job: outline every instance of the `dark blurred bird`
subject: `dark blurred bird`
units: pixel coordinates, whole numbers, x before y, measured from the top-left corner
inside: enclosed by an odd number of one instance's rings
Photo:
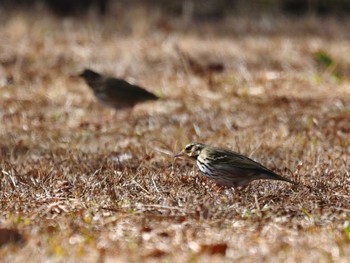
[[[210,146],[200,143],[190,143],[181,152],[174,157],[187,156],[196,160],[197,165],[201,172],[208,178],[215,181],[218,185],[232,187],[245,186],[254,180],[264,179],[279,180],[295,184],[294,182],[277,174],[260,164],[251,159],[240,154],[229,150]]]
[[[81,15],[86,13],[92,8],[97,9],[97,10],[101,15],[105,15],[107,13],[108,9],[108,0],[73,0],[75,1],[67,0],[45,0],[42,2],[45,2],[48,7],[56,14],[62,16],[76,16]],[[35,1],[31,1],[26,0],[22,2],[33,2]],[[20,1],[15,1],[18,2]]]
[[[78,76],[81,76],[92,90],[93,90],[94,94],[101,103],[117,109],[131,108],[138,103],[147,101],[152,100],[157,100],[159,97],[148,91],[138,86],[133,85],[122,79],[114,78],[115,77],[104,76],[90,69],[86,69]]]

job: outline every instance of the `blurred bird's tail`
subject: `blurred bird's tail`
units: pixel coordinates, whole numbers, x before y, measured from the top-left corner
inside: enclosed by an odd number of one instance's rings
[[[264,174],[264,179],[269,179],[283,181],[288,182],[292,184],[298,184],[298,183],[287,178],[281,176],[275,173],[271,172],[272,173]]]

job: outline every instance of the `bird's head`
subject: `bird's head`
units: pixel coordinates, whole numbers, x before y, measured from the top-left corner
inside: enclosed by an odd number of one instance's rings
[[[185,146],[183,150],[180,153],[175,155],[175,157],[178,157],[187,156],[194,159],[198,159],[197,158],[201,153],[203,149],[207,147],[205,144],[194,142],[195,143],[191,143]]]
[[[78,75],[83,78],[87,81],[94,81],[102,77],[101,76],[99,73],[98,73],[90,69],[85,69]]]

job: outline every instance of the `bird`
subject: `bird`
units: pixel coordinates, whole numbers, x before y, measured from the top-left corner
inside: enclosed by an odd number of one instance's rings
[[[180,157],[185,156],[195,160],[200,171],[209,179],[213,180],[217,185],[227,187],[246,187],[251,181],[263,179],[279,180],[294,184],[294,182],[277,174],[255,161],[245,156],[230,150],[211,146],[201,143],[195,142],[187,145],[184,148],[181,152],[175,155],[175,157]]]
[[[152,93],[136,85],[131,84],[126,81],[122,79],[115,78],[110,76],[105,76],[90,69],[85,69],[78,75],[83,78],[89,87],[93,90],[94,94],[100,103],[111,107],[118,110],[119,109],[132,108],[138,103],[153,100],[159,99],[159,97]]]

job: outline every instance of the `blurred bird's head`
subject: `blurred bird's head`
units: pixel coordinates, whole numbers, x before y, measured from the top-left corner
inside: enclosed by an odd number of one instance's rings
[[[78,75],[83,78],[88,82],[91,81],[99,80],[97,79],[101,78],[101,75],[100,74],[92,70],[88,69],[84,69],[84,71],[83,71]]]
[[[180,153],[175,155],[175,157],[178,157],[187,156],[194,159],[198,159],[197,158],[201,153],[203,149],[207,147],[205,144],[195,142],[187,145],[185,147]]]

